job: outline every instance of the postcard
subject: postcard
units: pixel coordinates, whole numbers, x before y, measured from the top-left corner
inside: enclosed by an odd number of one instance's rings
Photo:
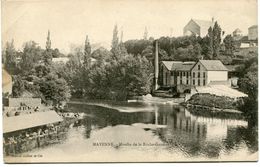
[[[5,163],[52,163],[127,162],[211,162],[258,161],[258,37],[257,0],[163,0],[2,0],[2,80],[3,157]]]

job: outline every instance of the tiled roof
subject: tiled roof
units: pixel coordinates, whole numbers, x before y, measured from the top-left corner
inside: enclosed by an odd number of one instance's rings
[[[61,63],[66,63],[70,60],[69,59],[68,57],[61,57],[57,58],[52,58],[52,60],[54,63],[63,62]]]
[[[174,63],[176,64],[177,63],[182,63],[179,61],[162,61],[162,62],[167,69],[167,70],[171,70]]]
[[[228,71],[228,70],[223,64],[220,60],[199,60],[199,63],[200,61],[202,65],[209,71]]]
[[[255,25],[254,25],[250,27],[247,29],[256,28],[259,26]]]
[[[196,63],[194,62],[189,62],[173,61],[162,61],[162,62],[169,71],[190,71],[193,66]]]
[[[3,120],[3,132],[6,133],[21,130],[30,128],[44,125],[58,122],[62,121],[62,118],[54,111],[48,111],[44,112],[37,112],[30,114],[26,114],[18,116],[6,117]]]

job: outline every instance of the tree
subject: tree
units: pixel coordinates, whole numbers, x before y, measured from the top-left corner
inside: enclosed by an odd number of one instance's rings
[[[60,52],[58,48],[53,49],[55,50],[51,50],[52,52],[52,57],[54,58],[63,57],[65,56],[61,53]]]
[[[153,42],[153,41],[146,40],[140,39],[142,40],[129,40],[125,42],[124,43],[126,49],[128,54],[132,54],[136,56],[139,54],[142,54],[142,51],[149,46],[152,46]]]
[[[244,101],[244,105],[241,106],[241,110],[249,121],[249,125],[252,126],[258,125],[257,124],[258,112],[258,68],[257,61],[257,57],[255,57],[245,62],[244,66],[240,70],[244,71],[243,72],[240,77],[238,81],[238,85],[240,90],[248,95],[248,98],[245,98]]]
[[[257,62],[253,62],[250,67],[244,70],[246,71],[245,75],[241,78],[240,77],[239,84],[239,88],[244,92],[254,99],[258,98],[257,97],[258,83],[258,67]]]
[[[39,64],[42,59],[43,54],[43,50],[39,47],[37,43],[33,41],[30,41],[25,43],[22,56],[21,61],[19,64],[20,66],[20,70],[23,75],[25,75],[29,73],[34,67],[35,65]]]
[[[148,32],[147,27],[145,27],[143,39],[146,40],[148,40]]]
[[[15,97],[20,97],[25,90],[25,85],[24,81],[21,76],[17,75],[18,76],[13,76],[13,80],[12,91],[12,96]]]
[[[123,43],[123,31],[121,29],[120,42],[118,43]]]
[[[114,57],[116,53],[117,55],[119,50],[118,45],[119,45],[118,30],[117,25],[114,26],[113,35],[111,47],[111,51],[114,55]]]
[[[83,59],[84,63],[84,64],[88,63],[91,53],[91,46],[89,41],[88,36],[86,36],[84,48],[84,61]]]
[[[143,50],[141,55],[144,57],[146,57],[146,59],[152,61],[153,63],[154,57],[154,47],[151,45],[148,46]]]
[[[198,60],[202,57],[201,56],[202,49],[199,43],[196,43],[194,46],[194,53],[193,51],[194,55],[194,59],[196,60]]]
[[[222,32],[220,27],[217,22],[215,22],[212,33],[213,33],[213,58],[216,59],[218,58],[220,49],[221,39],[221,34]]]
[[[225,54],[228,55],[233,56],[234,55],[235,47],[235,42],[232,36],[230,35],[228,35],[224,38],[223,43],[224,41],[225,50]]]
[[[206,55],[209,59],[213,59],[214,49],[213,44],[214,46],[213,42],[214,44],[214,35],[212,27],[211,26],[208,30],[208,36],[206,37],[207,49],[207,55]]]
[[[3,55],[3,63],[6,70],[11,74],[16,74],[18,70],[17,61],[17,53],[14,47],[14,41],[13,39],[11,43],[7,42],[6,45]]]
[[[52,60],[52,55],[53,57],[52,53],[51,44],[50,36],[50,32],[48,29],[48,32],[46,44],[46,49],[43,54],[43,61],[45,65],[50,65]]]
[[[59,78],[55,73],[49,73],[49,74],[41,78],[33,83],[37,86],[39,86],[39,90],[42,94],[43,99],[42,99],[45,103],[50,105],[50,104],[54,106],[58,106],[62,105],[62,102],[66,102],[69,99],[70,95],[70,91],[68,86],[66,82],[63,78]]]
[[[46,50],[50,50],[51,48],[51,44],[50,35],[50,31],[48,29],[48,32],[46,44]]]
[[[92,58],[94,58],[98,61],[108,61],[111,57],[111,52],[106,49],[107,48],[101,47],[93,51],[93,53],[91,55]]]

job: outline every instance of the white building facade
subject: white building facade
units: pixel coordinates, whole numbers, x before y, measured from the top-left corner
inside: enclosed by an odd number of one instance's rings
[[[162,61],[160,65],[160,76],[161,86],[179,87],[181,89],[185,89],[195,87],[201,87],[211,85],[227,85],[229,84],[228,75],[228,69],[223,65],[221,61],[217,60],[200,60],[197,62],[191,62],[169,61]]]
[[[191,19],[183,29],[183,35],[187,36],[188,35],[194,35],[202,37],[206,36],[208,32],[208,29],[211,27],[213,27],[215,22],[213,18],[212,17],[212,21],[201,20]]]
[[[254,25],[248,28],[248,40],[257,40],[258,38],[258,26],[256,25]]]

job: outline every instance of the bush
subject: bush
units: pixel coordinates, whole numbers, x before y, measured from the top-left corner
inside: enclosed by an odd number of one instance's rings
[[[201,105],[211,107],[226,109],[239,109],[239,107],[243,104],[243,100],[235,100],[232,98],[228,97],[218,96],[210,94],[202,93],[204,94],[200,93],[202,94],[196,94],[191,97],[192,98],[187,101],[188,104],[199,105]]]

